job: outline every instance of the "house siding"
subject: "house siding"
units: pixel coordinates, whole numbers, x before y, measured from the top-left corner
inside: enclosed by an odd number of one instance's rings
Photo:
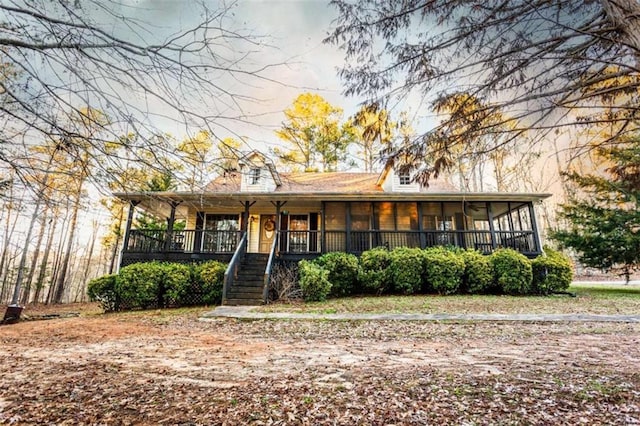
[[[400,185],[400,178],[398,174],[394,169],[384,178],[384,180],[381,185],[384,192],[411,193],[420,192],[421,188],[420,184],[416,182],[412,182],[407,185]],[[415,176],[412,175],[412,180]]]
[[[249,238],[247,250],[251,253],[255,253],[259,252],[260,223],[260,216],[255,214],[251,214],[249,222]]]

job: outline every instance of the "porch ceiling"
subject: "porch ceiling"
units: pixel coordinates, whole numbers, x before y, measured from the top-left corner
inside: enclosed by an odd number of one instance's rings
[[[186,218],[189,208],[200,209],[213,207],[217,205],[227,207],[235,203],[261,201],[287,201],[291,200],[302,201],[357,201],[361,202],[372,201],[399,201],[410,202],[449,201],[460,202],[464,201],[519,202],[539,202],[553,195],[546,193],[475,193],[471,192],[393,193],[384,192],[380,193],[287,193],[283,192],[271,193],[253,193],[243,192],[222,194],[218,193],[168,192],[136,192],[126,193],[120,192],[112,194],[123,201],[137,201],[139,208],[162,217],[168,217],[171,209],[170,204],[177,203],[176,218]]]

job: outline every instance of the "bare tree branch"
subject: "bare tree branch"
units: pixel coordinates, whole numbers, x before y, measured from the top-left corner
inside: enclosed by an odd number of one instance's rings
[[[390,105],[399,104],[419,96],[428,104],[435,106],[442,99],[463,91],[480,100],[489,114],[499,112],[519,122],[504,128],[505,123],[493,122],[470,126],[463,132],[451,132],[456,120],[468,120],[463,106],[430,130],[424,130],[412,145],[386,152],[393,158],[414,158],[416,163],[406,165],[414,168],[425,158],[434,160],[422,170],[422,181],[426,181],[452,162],[452,145],[472,143],[478,134],[509,133],[501,138],[502,145],[512,143],[528,131],[539,139],[548,135],[548,129],[592,125],[607,121],[616,131],[611,133],[611,140],[637,130],[640,81],[640,5],[636,0],[514,0],[409,0],[401,2],[389,2],[382,0],[332,0],[339,13],[335,28],[325,42],[339,46],[345,53],[347,62],[340,74],[345,83],[345,94],[366,97],[368,102],[383,101]],[[611,110],[611,98],[618,98],[614,113],[603,117],[602,110]],[[447,139],[447,144],[433,142]]]

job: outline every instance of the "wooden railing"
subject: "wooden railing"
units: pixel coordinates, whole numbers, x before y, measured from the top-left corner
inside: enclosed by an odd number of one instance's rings
[[[171,232],[164,230],[131,230],[129,236],[128,245],[124,250],[128,252],[142,252],[147,253],[165,251],[191,253],[234,253],[243,231],[223,231],[201,230],[175,230]]]
[[[276,255],[278,244],[279,236],[280,232],[276,232],[270,251],[263,279],[263,299],[264,303],[268,302],[269,289],[270,283],[271,273],[274,262]]]
[[[319,253],[335,251],[359,253],[381,245],[392,249],[398,247],[414,247],[451,246],[476,249],[488,254],[500,247],[511,248],[523,253],[538,253],[541,248],[537,247],[533,231],[446,231],[429,230],[423,231],[392,231],[378,230],[356,231],[298,231],[282,230],[277,233],[277,237],[271,248],[271,253],[278,252],[292,254]],[[230,254],[236,252],[241,238],[247,239],[243,231],[184,230],[169,232],[161,230],[132,230],[125,251],[149,253],[158,252],[207,253]]]
[[[233,284],[234,279],[237,277],[237,270],[240,262],[243,257],[246,253],[247,243],[247,234],[243,233],[241,240],[236,249],[232,258],[228,265],[224,275],[222,297],[223,305],[226,300],[228,292],[228,290]]]
[[[320,236],[321,232],[316,230],[300,231],[283,230],[278,233],[280,234],[279,241],[280,241],[279,246],[280,252],[293,253],[314,253],[321,252]]]
[[[325,231],[323,252],[340,251],[355,253],[360,253],[375,247],[383,246],[392,249],[398,247],[418,247],[423,248],[437,246],[451,246],[463,248],[473,248],[487,254],[500,247],[511,248],[523,253],[534,253],[541,250],[536,246],[533,231],[495,231],[493,234],[489,231],[385,231],[369,230],[371,231]]]

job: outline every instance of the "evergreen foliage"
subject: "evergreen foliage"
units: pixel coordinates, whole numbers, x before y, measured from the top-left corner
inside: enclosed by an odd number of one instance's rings
[[[422,287],[422,278],[424,270],[424,258],[423,251],[418,248],[413,248],[399,247],[391,251],[390,256],[391,262],[389,267],[394,291],[403,294],[412,294],[420,292]]]
[[[488,292],[491,288],[493,283],[493,271],[490,257],[476,250],[468,249],[459,253],[463,260],[465,265],[465,269],[463,277],[463,289],[467,292],[473,294],[480,294]]]
[[[446,295],[454,294],[458,292],[461,286],[463,277],[465,270],[465,262],[463,257],[457,252],[440,247],[435,247],[424,250],[424,266],[427,285],[438,293]]]
[[[605,270],[620,270],[628,282],[631,272],[640,266],[640,145],[637,139],[616,146],[597,151],[603,162],[611,165],[605,170],[609,176],[590,174],[582,176],[576,173],[567,174],[568,179],[577,185],[584,195],[571,198],[568,203],[561,205],[560,216],[566,220],[565,228],[552,233],[552,237],[560,243],[561,247],[575,249],[581,264]]]
[[[221,303],[222,291],[226,264],[216,261],[210,261],[194,265],[154,261],[134,264],[123,267],[118,275],[108,275],[92,280],[89,284],[88,294],[91,300],[98,301],[106,312],[124,310],[187,306],[202,304],[208,305]]]
[[[325,301],[330,292],[332,285],[328,278],[330,272],[314,262],[301,260],[299,264],[300,287],[305,301]]]
[[[358,275],[358,257],[352,254],[341,252],[332,252],[324,254],[313,261],[329,272],[328,279],[331,284],[331,296],[338,297],[346,296],[355,293]]]
[[[222,295],[224,280],[224,276],[227,265],[224,263],[217,261],[208,261],[194,266],[194,281],[195,285],[202,295],[202,302],[208,305],[219,305],[222,300]]]
[[[358,280],[363,291],[379,295],[390,291],[392,282],[389,267],[391,263],[391,258],[389,250],[384,247],[379,247],[363,252],[360,257],[359,262]]]
[[[566,255],[546,247],[544,253],[531,261],[533,275],[532,288],[532,292],[536,294],[545,295],[555,292],[567,290],[570,285],[573,278],[573,268],[570,260]]]
[[[108,274],[91,280],[88,284],[87,293],[90,300],[99,302],[103,310],[109,312],[117,310],[119,304],[118,301],[118,296],[115,289],[116,278],[117,274]]]
[[[493,266],[494,282],[501,291],[507,294],[514,295],[522,295],[529,294],[531,289],[532,277],[532,269],[531,262],[522,254],[512,249],[500,249],[491,254],[491,261]]]

